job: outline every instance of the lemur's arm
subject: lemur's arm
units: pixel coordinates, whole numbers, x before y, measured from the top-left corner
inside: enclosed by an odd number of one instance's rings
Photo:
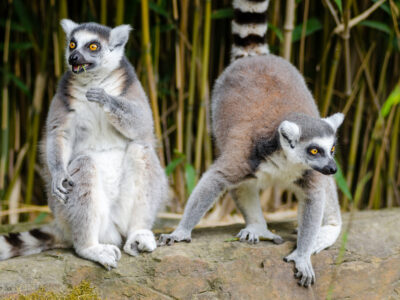
[[[297,272],[295,276],[300,279],[299,284],[302,286],[308,286],[315,282],[315,274],[311,262],[311,255],[313,252],[322,221],[326,197],[326,193],[323,187],[315,187],[306,192],[306,194],[299,196],[299,200],[303,202],[302,216],[300,216],[300,221],[297,242],[297,248],[290,255],[285,258],[285,261],[294,261]]]
[[[67,106],[63,102],[57,94],[50,105],[49,115],[46,126],[46,133],[47,137],[46,142],[46,157],[47,163],[52,179],[52,194],[60,200],[64,202],[68,200],[68,194],[74,183],[67,171],[67,165],[71,154],[74,132],[71,128],[70,123],[70,114]],[[67,187],[63,186],[64,181],[68,183]]]
[[[132,84],[125,97],[115,97],[108,94],[101,88],[92,88],[87,91],[86,96],[89,101],[96,102],[102,106],[107,115],[109,121],[118,131],[129,139],[135,139],[144,136],[149,136],[149,132],[151,133],[153,129],[153,123],[151,111],[144,93],[139,81]]]

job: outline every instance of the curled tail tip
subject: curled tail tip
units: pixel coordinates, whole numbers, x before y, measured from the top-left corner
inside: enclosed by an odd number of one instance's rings
[[[232,45],[231,60],[233,61],[239,58],[249,56],[264,55],[269,53],[269,48],[266,42],[267,22],[267,17],[266,13],[269,5],[269,0],[233,0],[234,18],[232,21],[233,47]]]
[[[50,249],[55,243],[55,236],[51,233],[43,229],[33,229],[27,232],[15,233],[9,233],[9,234],[0,236],[0,261],[13,257],[17,256],[21,256],[38,253],[42,252],[43,250]]]

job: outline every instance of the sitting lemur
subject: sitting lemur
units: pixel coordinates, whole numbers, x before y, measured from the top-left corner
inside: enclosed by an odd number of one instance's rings
[[[123,250],[130,255],[136,255],[141,251],[153,251],[156,247],[156,242],[151,229],[157,213],[167,194],[167,180],[156,154],[152,114],[148,100],[133,68],[124,54],[131,28],[128,24],[112,28],[93,23],[78,24],[64,18],[61,23],[67,38],[66,59],[70,69],[63,75],[51,104],[47,119],[45,133],[41,145],[49,205],[55,218],[52,224],[31,231],[0,236],[0,260],[15,256],[33,254],[48,249],[73,246],[79,256],[99,263],[108,269],[116,267],[121,255],[119,247],[123,246]]]

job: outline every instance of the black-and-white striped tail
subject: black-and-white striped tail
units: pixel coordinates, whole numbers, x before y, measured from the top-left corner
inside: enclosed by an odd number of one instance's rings
[[[269,0],[233,0],[234,18],[232,21],[233,47],[232,45],[231,60],[233,61],[236,59],[248,56],[264,55],[269,53],[269,49],[266,42],[267,22],[267,11],[269,3]]]
[[[20,256],[33,254],[42,252],[42,251],[54,248],[63,248],[63,243],[57,238],[55,230],[50,226],[45,226],[39,229],[33,229],[29,231],[25,232],[17,233],[9,233],[9,234],[0,236],[0,261],[16,256]]]

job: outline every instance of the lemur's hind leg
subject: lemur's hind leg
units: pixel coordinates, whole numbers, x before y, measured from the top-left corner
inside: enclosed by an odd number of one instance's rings
[[[152,148],[144,145],[131,143],[128,148],[125,156],[124,163],[126,170],[123,176],[121,184],[121,193],[120,200],[128,204],[129,200],[132,204],[130,212],[133,217],[129,218],[127,240],[123,249],[127,253],[134,256],[141,252],[150,252],[156,249],[156,241],[151,229],[155,220],[158,209],[167,197],[168,190],[167,179],[163,169],[161,167],[156,154]],[[123,203],[122,210],[126,206]]]
[[[261,237],[262,238],[273,240],[274,243],[279,244],[283,242],[282,238],[268,230],[266,222],[263,215],[259,199],[259,190],[256,180],[248,180],[238,186],[230,191],[231,195],[242,214],[246,222],[246,227],[239,232],[237,236],[241,242],[258,243]]]
[[[108,269],[116,267],[121,255],[119,248],[114,245],[108,244],[99,244],[99,236],[100,222],[102,222],[101,209],[105,202],[105,195],[99,183],[99,176],[92,158],[85,155],[81,155],[74,159],[68,166],[68,171],[76,184],[70,193],[69,198],[65,206],[66,217],[71,230],[73,245],[77,254],[82,257],[99,263]]]
[[[313,253],[318,253],[324,249],[334,244],[340,234],[342,222],[341,221],[340,206],[339,206],[336,188],[333,177],[329,177],[325,179],[326,189],[326,200],[323,219],[322,222],[322,226],[319,231],[313,250]]]

